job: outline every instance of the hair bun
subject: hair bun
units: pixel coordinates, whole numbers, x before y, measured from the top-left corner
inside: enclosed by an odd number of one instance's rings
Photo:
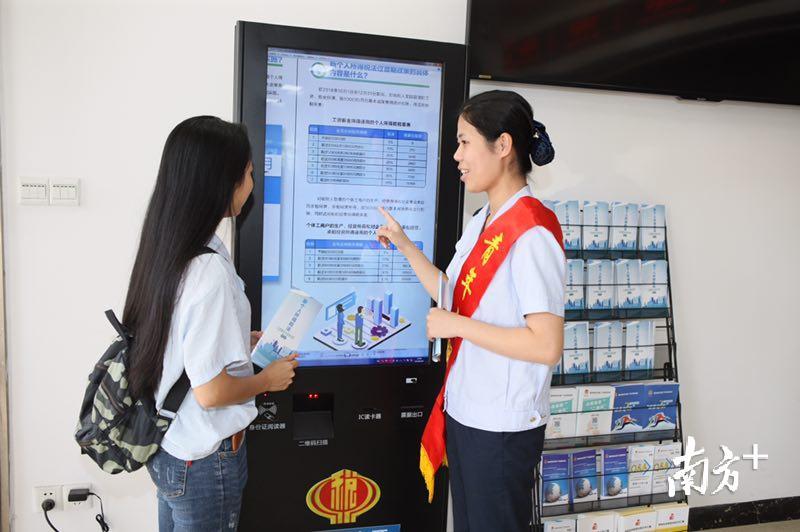
[[[549,163],[554,159],[555,151],[545,127],[543,124],[533,119],[534,138],[532,142],[531,151],[531,157],[533,162],[538,166],[543,166]]]

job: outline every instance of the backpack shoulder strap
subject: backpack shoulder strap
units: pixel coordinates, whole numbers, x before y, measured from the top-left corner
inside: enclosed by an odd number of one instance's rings
[[[105,311],[105,315],[125,345],[125,347],[130,347],[130,342],[131,336],[129,332],[121,323],[116,316],[112,309],[108,309],[110,310]]]
[[[162,407],[159,411],[159,415],[170,419],[174,419],[179,408],[191,387],[191,384],[185,369],[180,377],[172,387],[168,393]],[[216,254],[216,251],[206,245],[200,249],[196,256],[207,254]]]
[[[181,376],[175,384],[171,388],[161,408],[158,412],[159,416],[171,419],[175,418],[178,410],[189,390],[191,386],[188,376],[185,370],[184,370]]]

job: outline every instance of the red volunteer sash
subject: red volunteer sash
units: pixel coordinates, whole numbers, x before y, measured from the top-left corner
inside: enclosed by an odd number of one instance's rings
[[[532,228],[542,226],[551,233],[563,249],[563,240],[561,228],[554,213],[533,197],[526,196],[521,198],[508,210],[483,231],[462,267],[453,293],[453,312],[469,318],[474,313],[491,281],[513,245],[520,236]],[[455,337],[448,342],[445,381],[438,395],[422,435],[419,467],[427,487],[429,503],[433,501],[434,477],[441,465],[447,465],[445,436],[445,420],[443,406],[443,399],[447,378],[456,359],[462,343],[462,338]]]

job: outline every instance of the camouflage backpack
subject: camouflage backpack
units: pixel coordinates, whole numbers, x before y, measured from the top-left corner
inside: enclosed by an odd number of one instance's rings
[[[148,396],[134,401],[128,388],[128,350],[133,338],[118,320],[112,311],[108,310],[105,314],[119,335],[98,361],[89,377],[89,381],[81,407],[75,438],[80,446],[82,454],[86,454],[108,473],[114,474],[124,471],[132,472],[140,468],[156,453],[169,426],[190,387],[190,383],[185,371],[169,392],[161,410],[156,411],[154,398]]]

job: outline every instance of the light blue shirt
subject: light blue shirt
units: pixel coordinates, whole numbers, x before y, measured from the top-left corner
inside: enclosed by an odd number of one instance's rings
[[[253,375],[253,369],[250,360],[250,342],[249,337],[251,314],[250,304],[244,293],[244,284],[237,274],[226,249],[218,237],[214,236],[208,244],[217,253],[200,255],[191,260],[184,274],[174,309],[168,341],[164,356],[162,378],[156,393],[156,406],[160,409],[169,391],[185,369],[193,388],[206,384],[226,369],[230,375],[238,377]],[[253,399],[235,405],[205,409],[201,407],[190,390],[180,407],[162,442],[162,448],[180,460],[198,460],[211,454],[218,448],[222,440],[247,427],[258,414]]]
[[[532,429],[546,424],[550,414],[549,393],[552,369],[547,365],[512,359],[484,349],[465,340],[447,380],[445,399],[445,409],[452,418],[464,425],[483,430],[497,432],[515,432]],[[514,244],[486,290],[472,318],[501,327],[526,327],[525,316],[532,313],[550,313],[563,317],[566,263],[564,254],[555,237],[543,227],[534,227],[520,236]],[[449,302],[453,300],[453,292],[463,264],[480,236],[489,208],[488,203],[470,221],[457,245],[455,254],[447,269]],[[533,195],[527,185],[506,202],[493,217],[494,222],[520,198]]]

